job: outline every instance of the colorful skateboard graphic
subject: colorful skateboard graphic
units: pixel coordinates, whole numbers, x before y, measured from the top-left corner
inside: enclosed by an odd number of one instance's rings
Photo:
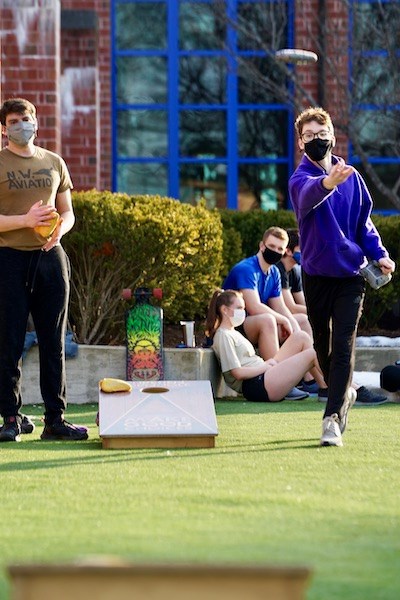
[[[140,381],[159,380],[164,378],[163,357],[163,312],[161,308],[150,304],[150,297],[161,298],[163,293],[159,288],[152,291],[146,288],[139,288],[134,292],[135,304],[127,313],[126,318],[127,358],[127,381]],[[126,300],[132,297],[131,290],[123,290],[123,296]]]

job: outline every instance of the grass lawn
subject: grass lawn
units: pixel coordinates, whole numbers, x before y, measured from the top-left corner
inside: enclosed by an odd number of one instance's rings
[[[10,563],[71,561],[80,557],[116,555],[138,562],[175,562],[306,565],[314,569],[307,600],[394,600],[400,598],[400,454],[399,450],[400,404],[386,404],[375,408],[353,407],[342,448],[319,448],[318,443],[323,406],[315,400],[262,405],[235,400],[218,401],[216,405],[219,430],[215,449],[139,450],[103,450],[94,421],[97,407],[93,405],[70,406],[67,415],[70,421],[91,425],[90,438],[87,442],[40,442],[42,407],[27,407],[26,412],[35,417],[38,426],[34,434],[23,437],[21,443],[0,445],[0,482],[1,488],[0,599],[10,597],[5,567]]]

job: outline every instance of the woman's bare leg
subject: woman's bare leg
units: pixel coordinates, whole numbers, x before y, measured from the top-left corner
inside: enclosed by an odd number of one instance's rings
[[[301,379],[307,371],[314,369],[316,362],[316,355],[313,348],[307,348],[284,359],[268,369],[264,375],[264,384],[269,398],[272,402],[281,400]]]
[[[274,359],[280,362],[293,355],[313,347],[313,343],[311,338],[305,331],[293,332],[281,347],[274,357]],[[315,379],[319,387],[324,388],[326,387],[322,372],[319,367],[317,360],[314,365],[309,371],[314,379]],[[298,384],[301,378],[294,384],[294,385]]]
[[[267,313],[256,315],[246,317],[243,327],[245,332],[246,336],[253,345],[258,347],[258,354],[265,360],[271,359],[275,355],[279,348],[278,330],[276,320],[274,316]]]

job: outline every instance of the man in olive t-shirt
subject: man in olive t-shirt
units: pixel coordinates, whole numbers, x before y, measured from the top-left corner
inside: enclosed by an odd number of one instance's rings
[[[35,425],[21,413],[22,404],[19,362],[22,354],[28,318],[31,313],[39,344],[40,366],[40,386],[45,408],[45,426],[40,438],[46,440],[77,440],[88,439],[87,428],[74,426],[63,419],[66,406],[66,384],[64,348],[69,294],[69,261],[60,243],[61,237],[71,229],[75,221],[71,198],[72,183],[65,163],[58,155],[35,145],[38,125],[35,106],[23,98],[12,98],[4,102],[0,109],[1,134],[7,137],[8,145],[0,151],[0,410],[4,422],[0,432],[0,442],[19,441],[21,433],[31,433]],[[54,221],[55,210],[61,216],[53,232],[46,234],[44,228]],[[40,226],[42,234],[35,231]]]

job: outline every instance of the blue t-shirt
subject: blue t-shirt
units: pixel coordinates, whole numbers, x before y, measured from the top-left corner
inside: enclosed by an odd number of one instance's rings
[[[228,274],[223,284],[223,289],[243,290],[246,289],[257,290],[262,303],[266,304],[270,298],[279,297],[281,294],[281,282],[279,270],[275,265],[271,265],[267,275],[262,271],[256,254],[241,261],[234,266]]]

